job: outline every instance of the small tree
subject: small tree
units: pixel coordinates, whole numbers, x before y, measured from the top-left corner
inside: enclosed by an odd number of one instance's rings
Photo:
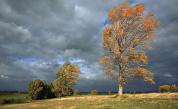
[[[57,97],[69,96],[73,94],[73,88],[65,86],[64,86],[63,82],[60,81],[62,80],[57,79],[53,81],[52,84],[52,91],[55,95]]]
[[[108,93],[108,95],[112,95],[113,94],[112,91],[109,90]]]
[[[133,76],[141,77],[144,81],[154,83],[153,77],[153,73],[150,71],[144,68],[144,66],[148,64],[148,58],[144,52],[146,48],[149,48],[148,43],[149,40],[150,42],[153,38],[154,40],[155,32],[155,28],[157,27],[158,23],[153,14],[144,15],[144,4],[138,4],[134,6],[128,6],[130,5],[126,2],[115,7],[111,8],[108,15],[109,23],[104,29],[102,33],[103,41],[103,47],[105,51],[105,54],[101,57],[100,62],[104,67],[104,71],[113,79],[119,80],[118,81],[118,86],[119,88],[118,95],[122,95],[123,91],[123,84],[128,82],[128,77]]]
[[[168,85],[162,85],[160,86],[159,87],[159,92],[169,92],[170,88],[170,86]]]
[[[57,78],[56,81],[55,79],[52,83],[52,91],[55,95],[57,97],[61,97],[62,95],[62,90],[60,82]]]
[[[65,62],[59,69],[57,73],[57,79],[52,83],[53,87],[53,91],[57,97],[66,96],[68,95],[72,95],[73,93],[73,87],[76,83],[78,81],[79,77],[80,70],[79,67],[69,62]]]
[[[39,99],[43,99],[45,95],[45,83],[44,85],[43,81],[39,80],[35,80],[31,81],[29,85],[29,90],[28,88],[29,92],[28,90],[29,95],[31,98],[31,99],[35,100]]]
[[[96,90],[91,90],[90,93],[92,95],[97,95],[98,93],[98,91]]]
[[[79,95],[80,93],[80,91],[79,90],[75,89],[73,93],[73,95]]]
[[[174,85],[163,85],[159,86],[158,90],[160,91],[158,92],[176,92],[177,90],[177,86],[173,84]]]

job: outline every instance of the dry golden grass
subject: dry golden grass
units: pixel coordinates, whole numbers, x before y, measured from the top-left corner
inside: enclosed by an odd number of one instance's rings
[[[178,98],[178,93],[149,93],[147,94],[124,94],[129,97],[127,98],[135,98],[133,99],[138,98],[163,98],[167,99],[172,98]]]
[[[16,104],[0,105],[0,109],[178,109],[178,93],[162,93],[164,94],[156,93],[152,93],[148,94],[125,94],[125,95],[121,97],[117,97],[116,95],[95,95],[91,96],[87,95],[83,96],[79,96],[73,97],[75,96],[69,97],[59,98],[43,100],[33,101],[30,103]]]

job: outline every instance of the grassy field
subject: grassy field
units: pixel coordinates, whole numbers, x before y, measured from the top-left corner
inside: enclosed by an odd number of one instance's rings
[[[43,100],[33,101],[29,103],[17,104],[6,104],[0,105],[0,109],[178,109],[178,93],[166,93],[164,94],[153,93],[149,94],[126,94],[122,97],[118,97],[114,95],[90,95],[76,96],[60,98],[50,99]]]
[[[30,102],[31,100],[29,96],[28,95],[28,94],[14,93],[0,93],[0,104],[6,104],[19,103]]]

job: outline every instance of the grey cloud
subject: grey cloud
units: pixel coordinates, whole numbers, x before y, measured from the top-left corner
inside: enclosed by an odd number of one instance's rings
[[[99,87],[97,88],[100,90],[107,90],[111,89],[116,90],[116,83],[106,79],[101,69],[98,65],[97,60],[102,53],[101,42],[101,32],[103,27],[103,23],[107,18],[107,13],[110,7],[114,6],[124,1],[125,0],[99,0],[95,1],[85,0],[75,0],[71,1],[67,0],[0,0],[0,67],[0,75],[8,76],[8,78],[0,78],[0,90],[8,89],[9,90],[17,90],[26,89],[28,82],[32,79],[43,79],[49,82],[56,78],[54,77],[60,63],[46,64],[42,64],[41,67],[37,66],[29,66],[29,64],[20,63],[17,61],[19,57],[26,58],[35,57],[41,59],[56,60],[60,58],[62,61],[69,60],[69,58],[84,60],[85,61],[77,64],[79,65],[88,68],[88,72],[82,72],[80,80],[77,87],[84,91]],[[175,0],[170,1],[164,0],[150,0],[148,1],[138,0],[133,3],[144,2],[147,10],[155,13],[161,24],[157,31],[158,31],[156,39],[152,44],[155,50],[151,51],[147,51],[150,61],[148,68],[155,72],[157,83],[155,86],[149,85],[137,80],[131,83],[127,87],[128,90],[132,90],[136,88],[141,89],[149,90],[146,86],[150,86],[150,89],[154,89],[157,85],[162,84],[173,83],[177,81],[176,78],[178,78],[177,69],[178,59],[177,61],[178,38],[177,36],[178,32],[176,27],[178,23],[177,18],[177,1]],[[14,87],[10,88],[17,80],[18,84],[18,88]],[[139,84],[143,86],[142,88],[135,87]],[[8,84],[8,87],[7,87],[3,84]],[[21,80],[23,83],[18,82]]]

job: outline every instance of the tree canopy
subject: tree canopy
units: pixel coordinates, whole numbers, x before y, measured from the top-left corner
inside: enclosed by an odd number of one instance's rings
[[[39,99],[43,99],[45,94],[45,85],[43,81],[39,80],[34,80],[32,81],[31,81],[29,85],[29,90],[28,88],[29,91],[28,92],[30,97],[35,100]]]

